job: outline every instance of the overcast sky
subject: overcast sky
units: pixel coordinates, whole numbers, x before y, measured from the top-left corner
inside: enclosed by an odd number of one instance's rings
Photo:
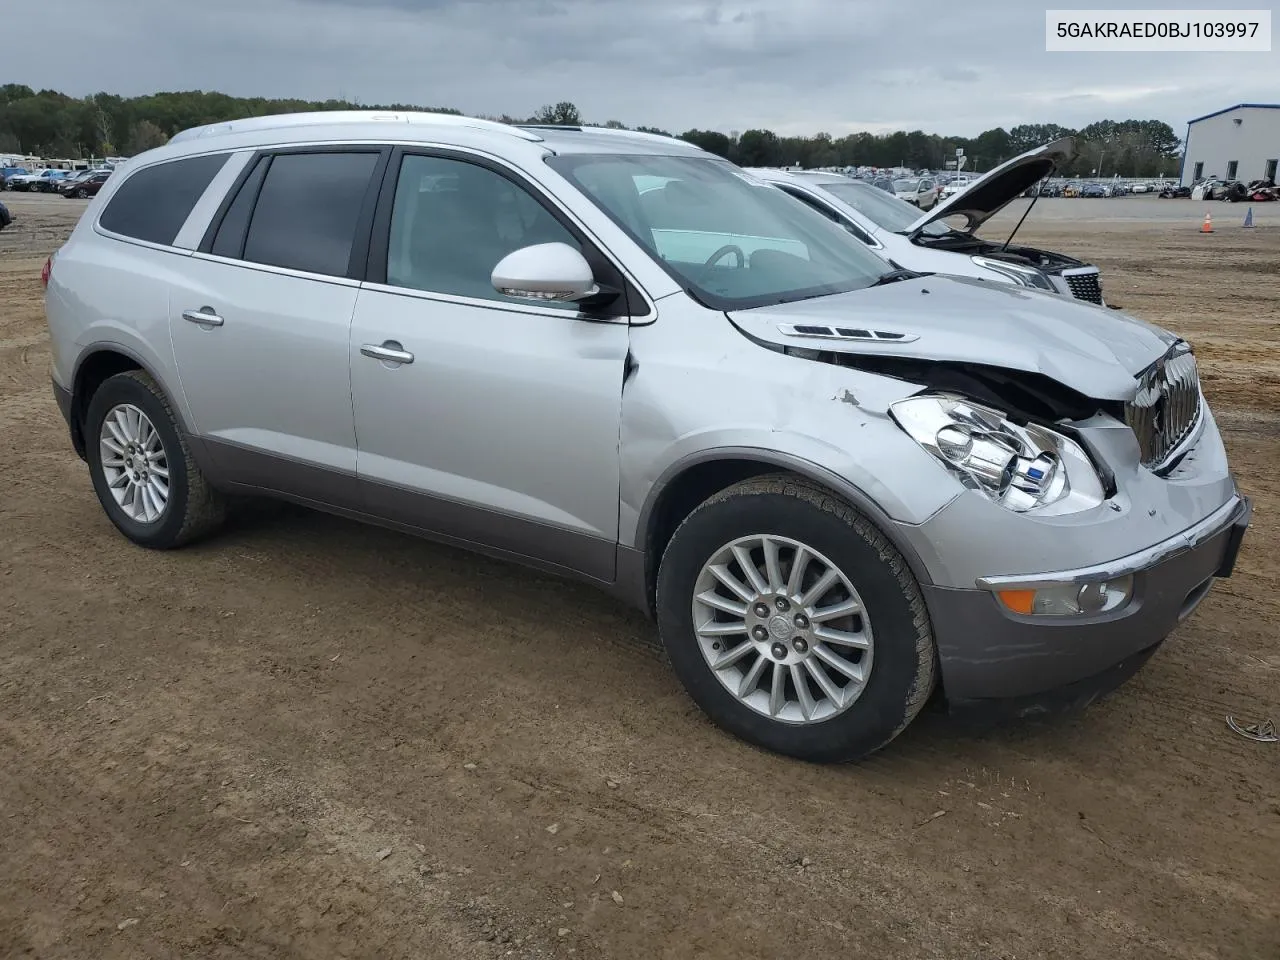
[[[1181,137],[1188,119],[1239,102],[1279,100],[1280,52],[1240,54],[1052,54],[1044,52],[1044,5],[1018,0],[904,3],[897,0],[314,0],[61,0],[41,16],[5,16],[0,80],[83,95],[101,90],[127,95],[196,88],[236,94],[452,106],[468,113],[527,115],[544,103],[571,99],[588,121],[660,126],[678,133],[693,126],[728,131],[765,127],[786,134],[913,129],[970,136],[992,127],[1051,121],[1076,128],[1096,119],[1155,118],[1169,122]],[[1093,0],[1078,7],[1124,7]],[[1171,4],[1165,6],[1212,7],[1212,2]]]

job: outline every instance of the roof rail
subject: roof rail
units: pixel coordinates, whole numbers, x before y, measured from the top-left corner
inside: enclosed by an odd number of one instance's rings
[[[674,136],[620,128],[584,125],[539,124],[528,123],[514,125],[521,129],[597,133],[663,142],[678,142],[693,149],[702,150],[698,145]]]
[[[344,110],[340,111],[316,111],[249,117],[190,128],[179,132],[169,139],[169,143],[178,143],[211,136],[244,132],[310,126],[383,122],[460,127],[502,133],[531,141],[541,141],[541,137],[530,131],[522,130],[512,125],[454,114],[419,111]]]

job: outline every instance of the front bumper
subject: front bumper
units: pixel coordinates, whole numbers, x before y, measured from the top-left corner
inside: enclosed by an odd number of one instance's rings
[[[1252,512],[1248,498],[1236,496],[1204,521],[1170,539],[1132,555],[1092,567],[1030,576],[983,579],[978,590],[924,586],[933,625],[947,699],[954,704],[996,699],[1022,700],[1033,711],[1038,702],[1051,702],[1060,688],[1087,687],[1096,679],[1102,689],[1124,682],[1207,594],[1215,577],[1229,577]],[[1119,610],[1094,616],[1056,617],[1021,615],[1007,611],[996,598],[993,589],[1016,589],[1066,581],[1083,582],[1134,574],[1134,597]],[[1081,700],[1077,690],[1066,699]],[[1097,693],[1085,690],[1085,700]]]

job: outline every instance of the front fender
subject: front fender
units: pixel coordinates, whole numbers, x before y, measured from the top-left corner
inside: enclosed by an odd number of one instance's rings
[[[638,370],[624,391],[620,437],[619,541],[622,546],[643,550],[651,516],[665,488],[687,470],[711,460],[746,460],[769,464],[804,475],[839,493],[878,519],[881,526],[922,524],[963,492],[945,470],[889,418],[888,404],[919,391],[917,384],[778,352],[755,343],[738,332],[721,317],[713,324],[688,323],[674,340],[664,341],[664,319],[652,327],[632,331]],[[716,362],[691,368],[690,358],[712,357]]]

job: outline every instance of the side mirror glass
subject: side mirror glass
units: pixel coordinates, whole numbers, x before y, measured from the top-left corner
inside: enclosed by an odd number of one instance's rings
[[[505,296],[534,301],[578,302],[596,296],[600,291],[594,279],[591,267],[579,251],[561,241],[520,248],[507,255],[493,268],[490,281],[496,291]]]

